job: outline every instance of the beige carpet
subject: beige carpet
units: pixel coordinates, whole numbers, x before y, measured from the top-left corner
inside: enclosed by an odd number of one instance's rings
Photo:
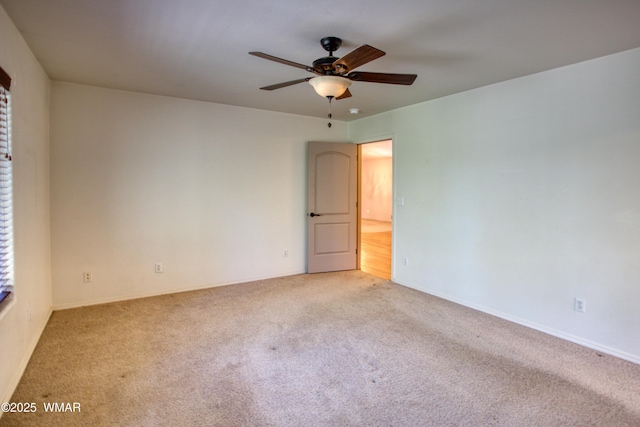
[[[640,426],[640,366],[408,289],[359,271],[296,276],[171,295],[54,312],[12,401],[37,403],[36,414],[5,414],[0,420],[0,425],[57,426],[450,426]],[[80,413],[44,413],[43,402],[81,403]]]

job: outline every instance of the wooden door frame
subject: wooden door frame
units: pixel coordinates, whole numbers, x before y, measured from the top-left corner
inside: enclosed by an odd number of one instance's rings
[[[361,196],[362,178],[361,180],[362,168],[362,145],[365,143],[358,143],[357,146],[357,216],[356,227],[357,231],[356,244],[356,248],[357,253],[356,260],[356,269],[361,271],[361,209],[362,203]]]
[[[362,145],[390,140],[392,141],[392,216],[391,220],[392,226],[391,261],[391,281],[394,277],[394,263],[395,235],[394,231],[395,227],[395,176],[396,172],[394,151],[395,151],[394,137],[392,136],[372,140],[367,140],[356,143],[357,147],[357,232],[356,243],[357,247],[356,266],[356,270],[361,270],[361,223],[362,201]]]

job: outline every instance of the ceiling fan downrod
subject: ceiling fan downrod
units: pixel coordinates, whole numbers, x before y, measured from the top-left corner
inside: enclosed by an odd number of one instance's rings
[[[321,44],[323,48],[327,51],[328,51],[330,56],[333,56],[333,52],[337,51],[340,48],[342,41],[340,38],[336,37],[325,37],[321,39]]]

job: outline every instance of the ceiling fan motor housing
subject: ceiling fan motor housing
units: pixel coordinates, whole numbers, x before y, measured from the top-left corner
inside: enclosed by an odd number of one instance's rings
[[[319,72],[330,75],[333,74],[334,69],[333,64],[339,58],[332,56],[323,57],[318,59],[313,62],[313,69]]]
[[[334,52],[340,48],[342,41],[340,38],[334,37],[323,37],[320,42],[324,49],[329,52],[329,56],[323,57],[318,59],[313,62],[313,68],[316,72],[325,74],[326,75],[334,75],[335,71],[333,65],[333,64],[338,58],[333,56],[333,52]]]

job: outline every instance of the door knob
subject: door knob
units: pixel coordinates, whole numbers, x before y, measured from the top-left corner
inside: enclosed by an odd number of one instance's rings
[[[312,212],[312,213],[309,214],[310,217],[321,216],[320,214],[316,214]]]

